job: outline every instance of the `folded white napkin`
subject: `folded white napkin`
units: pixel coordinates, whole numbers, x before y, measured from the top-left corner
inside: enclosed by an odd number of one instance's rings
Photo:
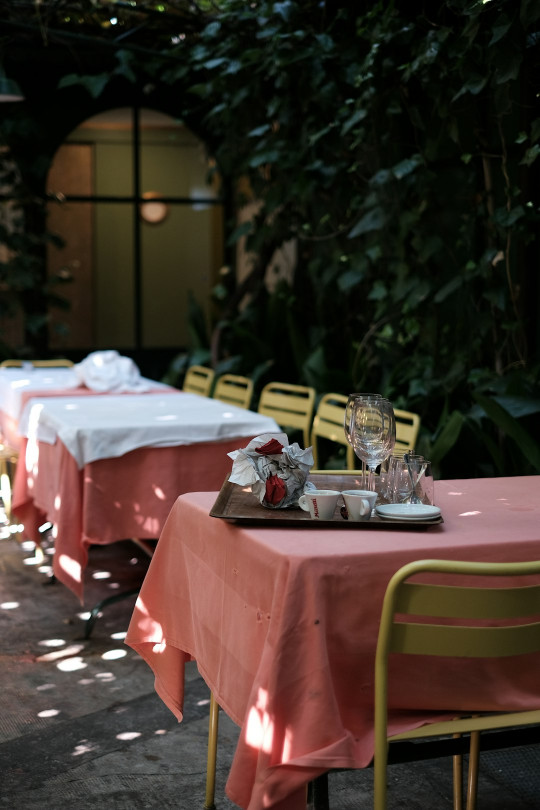
[[[121,355],[115,350],[92,352],[81,362],[74,366],[79,382],[94,391],[103,392],[109,391],[118,393],[127,392],[143,392],[151,389],[148,381],[141,377],[139,369],[132,359]]]

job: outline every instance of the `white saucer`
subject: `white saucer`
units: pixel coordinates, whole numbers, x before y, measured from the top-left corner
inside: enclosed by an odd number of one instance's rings
[[[375,511],[380,517],[399,520],[409,520],[413,521],[433,519],[439,517],[441,513],[440,508],[429,504],[384,504],[376,506]]]

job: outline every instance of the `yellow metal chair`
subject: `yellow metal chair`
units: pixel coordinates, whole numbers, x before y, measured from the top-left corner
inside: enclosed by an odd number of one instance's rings
[[[253,381],[247,377],[238,375],[228,374],[224,374],[218,378],[214,389],[213,396],[215,399],[247,409],[250,408],[253,392]]]
[[[315,391],[312,387],[278,382],[272,382],[265,385],[261,392],[257,409],[259,413],[273,418],[283,429],[292,428],[302,431],[304,449],[309,446],[315,399]]]
[[[215,374],[213,370],[209,368],[197,365],[192,365],[187,370],[182,387],[182,391],[194,393],[207,397],[210,396]]]
[[[531,620],[540,614],[540,584],[530,584],[531,580],[516,585],[516,580],[540,574],[540,561],[525,563],[478,563],[435,560],[421,560],[404,565],[390,580],[384,598],[377,646],[375,672],[375,717],[374,810],[386,810],[388,749],[405,741],[430,739],[429,746],[436,746],[441,736],[459,737],[464,733],[470,733],[467,810],[475,810],[477,786],[480,731],[490,730],[490,738],[494,739],[494,730],[504,729],[513,734],[523,733],[524,727],[540,724],[540,708],[523,711],[462,714],[456,719],[434,723],[409,731],[389,736],[387,730],[388,662],[390,654],[475,658],[496,658],[525,655],[540,651],[540,622]],[[461,810],[461,753],[454,756],[454,810]],[[423,576],[420,582],[409,580],[419,574],[442,574],[449,583],[428,584]],[[495,588],[494,577],[514,579]],[[425,661],[423,657],[418,664],[418,678],[421,679]],[[528,664],[522,657],[516,665],[516,672]],[[467,684],[462,683],[461,692],[466,696]],[[444,624],[432,623],[437,618],[444,618]],[[495,746],[492,741],[489,747],[505,747],[504,743]],[[535,741],[540,741],[540,734],[536,734]]]
[[[31,360],[25,361],[18,359],[7,359],[0,362],[0,367],[9,367],[22,368],[23,364],[30,363],[35,367],[71,367],[75,364],[72,361],[65,358],[57,358],[59,359],[41,360]]]
[[[394,409],[396,425],[396,440],[394,453],[398,453],[401,451],[413,450],[415,449],[420,427],[420,416],[415,413],[398,409]]]
[[[310,440],[315,468],[319,466],[318,438],[322,438],[346,446],[346,459],[347,469],[355,469],[355,454],[345,435],[344,426],[345,407],[349,398],[345,395],[334,393],[327,393],[321,399],[317,408],[313,421]]]
[[[489,731],[490,749],[540,742],[540,727],[521,741],[518,736],[529,726],[540,726],[540,708],[523,711],[460,714],[456,707],[456,718],[426,725],[412,730],[389,736],[387,730],[388,662],[390,654],[420,655],[417,678],[422,679],[426,656],[476,658],[498,658],[524,655],[540,651],[540,622],[531,620],[540,616],[540,584],[530,584],[530,576],[540,577],[540,561],[520,563],[481,563],[438,560],[420,560],[405,565],[391,578],[384,597],[376,651],[375,682],[374,810],[387,810],[387,769],[389,750],[404,743],[404,756],[393,754],[392,761],[415,761],[410,744],[422,746],[422,740],[429,740],[430,751],[419,751],[416,760],[440,756],[437,746],[454,743],[454,810],[462,810],[462,750],[468,751],[469,757],[466,810],[476,810],[476,800],[481,730]],[[214,809],[214,797],[219,706],[211,694],[205,810]],[[452,584],[431,584],[425,581],[408,581],[420,574],[450,575]],[[327,773],[316,780],[318,794],[322,799],[322,806],[327,807]],[[494,588],[494,578],[504,578],[514,580]],[[500,740],[496,735],[501,729],[506,736]],[[527,582],[518,585],[515,581],[527,577]],[[468,578],[474,577],[474,584],[462,582]],[[433,623],[438,618],[444,618],[445,624]],[[461,739],[461,734],[470,734],[470,739]],[[516,671],[525,664],[522,659]],[[466,683],[461,692],[466,694]]]

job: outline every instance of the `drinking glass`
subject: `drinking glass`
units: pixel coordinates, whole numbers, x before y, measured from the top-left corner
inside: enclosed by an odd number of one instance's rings
[[[392,453],[395,443],[395,418],[392,404],[386,399],[381,397],[376,399],[356,399],[353,404],[350,430],[355,453],[367,466],[369,471],[367,489],[374,490],[375,486],[374,474],[377,466],[383,462]]]
[[[408,453],[396,460],[393,466],[392,495],[391,501],[395,503],[410,504],[414,505],[420,503],[434,505],[434,489],[431,463],[422,456]]]
[[[349,394],[345,409],[344,420],[344,430],[347,441],[354,449],[353,438],[351,432],[351,427],[353,404],[358,400],[373,400],[382,398],[382,394],[372,393],[352,393]],[[366,464],[362,460],[362,485],[364,486],[366,479]]]
[[[352,409],[355,401],[362,399],[366,400],[379,399],[383,398],[381,394],[375,393],[353,393],[349,394],[347,403],[345,408],[344,423],[344,430],[348,442],[352,445],[351,427]]]

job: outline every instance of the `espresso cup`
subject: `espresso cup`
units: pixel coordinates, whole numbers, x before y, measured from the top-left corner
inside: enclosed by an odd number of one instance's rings
[[[297,502],[304,511],[309,511],[311,518],[315,520],[332,520],[333,518],[340,492],[331,490],[310,490],[301,495]]]
[[[364,490],[346,490],[341,493],[343,497],[347,510],[349,520],[356,521],[366,521],[370,519],[374,507],[377,499],[377,493],[372,491]]]

